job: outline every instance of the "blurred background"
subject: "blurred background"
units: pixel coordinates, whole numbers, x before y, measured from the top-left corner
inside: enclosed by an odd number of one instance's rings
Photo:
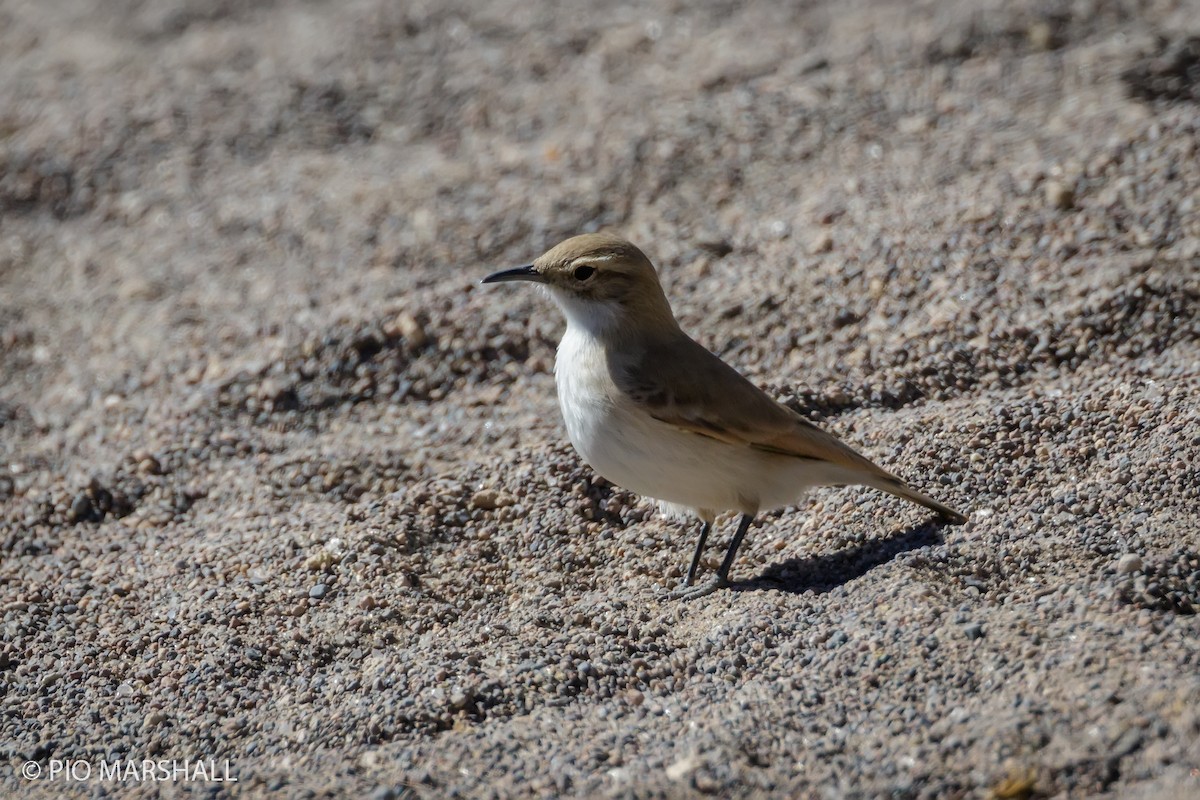
[[[0,5],[0,298],[7,398],[30,380],[30,395],[80,403],[90,391],[119,391],[122,377],[170,370],[168,353],[189,352],[187,368],[198,372],[348,309],[437,281],[463,288],[487,268],[527,261],[569,234],[612,225],[640,244],[663,267],[669,291],[688,293],[695,275],[674,286],[677,269],[713,269],[723,289],[684,302],[682,314],[761,303],[761,288],[738,278],[750,264],[769,270],[776,289],[816,296],[830,283],[878,295],[891,270],[919,272],[938,286],[908,310],[944,325],[977,290],[1008,292],[1003,304],[1017,323],[1033,285],[994,287],[996,259],[1018,259],[1051,284],[1062,275],[1036,269],[1037,256],[1076,264],[1102,241],[1112,252],[1196,252],[1194,133],[1174,126],[1194,122],[1196,53],[1184,34],[1195,19],[1193,3],[1090,0],[1027,2],[665,3],[636,7],[590,3],[190,2],[7,2]],[[843,327],[865,315],[867,299],[805,310],[814,327]],[[1176,162],[1157,166],[1124,153],[1143,135]],[[1144,212],[1127,207],[1134,173],[1150,178]]]

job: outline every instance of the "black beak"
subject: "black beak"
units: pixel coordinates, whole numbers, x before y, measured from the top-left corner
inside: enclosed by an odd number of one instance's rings
[[[544,282],[543,276],[531,265],[527,265],[494,273],[484,278],[481,282],[483,284],[518,281]]]

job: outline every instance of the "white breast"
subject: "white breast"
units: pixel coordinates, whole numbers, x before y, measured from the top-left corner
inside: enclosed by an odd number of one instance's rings
[[[582,457],[601,475],[620,487],[657,500],[671,513],[689,509],[704,517],[729,509],[755,514],[759,509],[786,505],[797,501],[808,487],[822,482],[810,462],[770,454],[693,434],[656,420],[624,398],[613,382],[599,340],[571,325],[559,346],[555,367],[559,403],[570,440]]]

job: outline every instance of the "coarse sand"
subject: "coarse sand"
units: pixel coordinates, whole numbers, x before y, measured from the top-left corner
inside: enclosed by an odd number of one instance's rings
[[[1200,3],[1096,0],[621,3],[158,0],[0,0],[0,797],[449,797],[1200,798]],[[784,402],[972,519],[946,528],[921,509],[865,488],[827,488],[753,526],[734,568],[735,587],[693,603],[672,600],[696,540],[696,525],[662,518],[650,502],[599,479],[565,442],[551,372],[562,319],[538,293],[477,285],[487,272],[525,263],[565,237],[604,227],[634,240],[655,262],[684,329]],[[193,766],[186,776],[101,771],[144,760]],[[704,569],[716,567],[733,528],[727,517],[711,538]]]

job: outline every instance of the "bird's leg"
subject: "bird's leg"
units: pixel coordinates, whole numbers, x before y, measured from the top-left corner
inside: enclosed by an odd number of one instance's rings
[[[684,586],[689,588],[693,583],[711,526],[710,522],[706,520],[703,522],[699,538],[687,575]]]
[[[677,599],[691,600],[706,596],[729,584],[728,575],[739,548],[754,517],[749,514],[743,514],[736,532],[730,544],[723,561],[715,576],[711,581],[693,588],[684,588],[672,594]]]
[[[730,544],[725,557],[717,573],[717,577],[722,585],[728,583],[728,574],[741,544],[750,525],[753,521],[753,515],[743,514],[734,537]]]

